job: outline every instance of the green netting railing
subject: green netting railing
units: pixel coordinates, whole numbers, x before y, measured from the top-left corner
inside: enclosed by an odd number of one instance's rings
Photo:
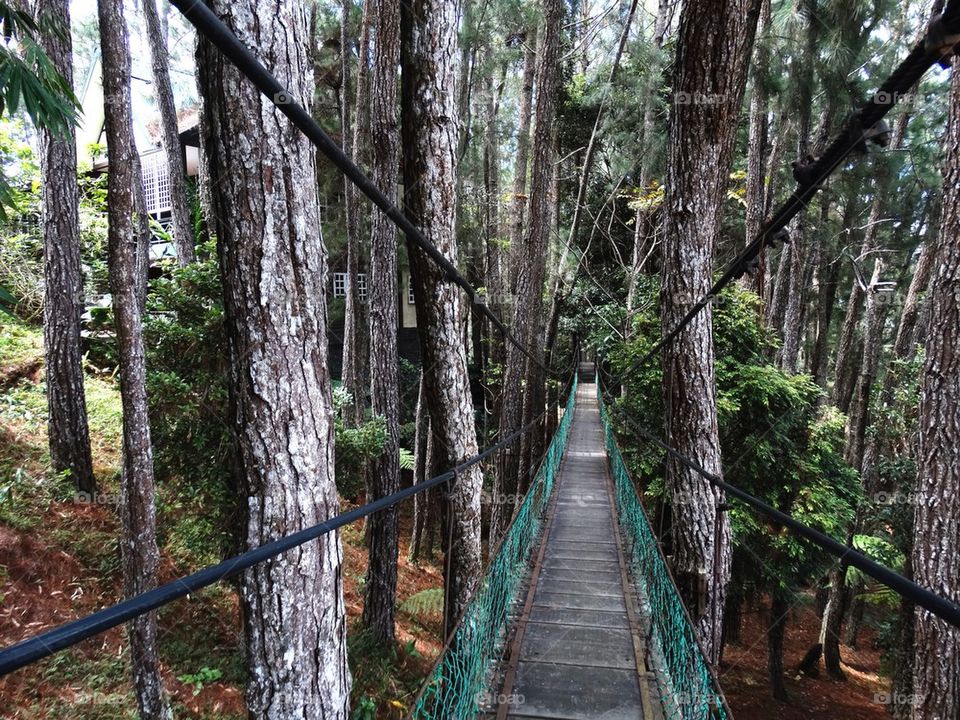
[[[597,388],[599,405],[611,475],[614,481],[619,522],[627,541],[632,574],[636,588],[649,618],[648,644],[665,718],[687,720],[726,719],[730,717],[722,695],[703,655],[678,592],[619,450],[598,383]]]
[[[574,408],[578,379],[574,376],[565,411],[539,469],[476,593],[467,608],[444,654],[434,669],[410,717],[419,719],[466,720],[477,714],[488,690],[490,669],[502,653],[510,612],[518,589],[526,573],[531,550],[540,536],[540,530],[565,448]]]

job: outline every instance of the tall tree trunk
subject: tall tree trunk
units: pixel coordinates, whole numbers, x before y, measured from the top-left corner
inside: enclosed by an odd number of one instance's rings
[[[783,250],[790,253],[789,280],[786,302],[783,308],[783,323],[780,327],[783,343],[779,356],[780,367],[788,374],[796,374],[803,335],[803,319],[809,259],[809,250],[805,241],[807,226],[807,209],[805,205],[794,219],[791,231],[791,243]],[[798,158],[802,161],[807,156],[810,145],[810,131],[817,51],[818,30],[822,19],[817,16],[817,0],[805,0],[804,4],[807,16],[806,45],[803,62],[803,72],[796,86],[796,111],[799,117],[797,140]],[[819,199],[824,203],[828,202],[824,194]]]
[[[418,396],[415,414],[414,460],[414,485],[421,483],[427,479],[427,452],[429,435],[431,431],[426,404],[426,389],[422,371],[418,385]],[[409,559],[413,562],[419,561],[420,556],[425,524],[427,517],[427,492],[422,492],[414,495],[414,507],[411,539],[409,547]]]
[[[818,292],[816,334],[809,372],[820,387],[826,389],[827,381],[829,342],[830,329],[833,321],[836,297],[839,286],[839,275],[843,260],[842,256],[838,256],[839,246],[843,244],[842,240],[838,243],[828,243],[821,249],[818,267]],[[842,237],[850,238],[856,215],[857,202],[852,198],[847,200],[844,210],[842,224]]]
[[[546,262],[551,216],[549,189],[552,173],[552,128],[555,112],[560,33],[563,9],[561,0],[542,0],[543,18],[542,40],[538,48],[535,81],[537,89],[527,224],[522,243],[513,249],[515,280],[515,299],[511,329],[521,344],[535,355],[542,321],[543,291],[546,273]],[[510,436],[523,426],[525,404],[531,402],[536,392],[538,374],[529,358],[514,345],[507,347],[507,357],[502,386],[508,390],[502,399],[499,427],[502,437]],[[516,501],[520,483],[521,441],[498,454],[490,532],[490,546],[495,545],[506,528],[516,502],[500,502],[504,497]]]
[[[877,285],[886,266],[882,256],[878,256],[874,264],[874,268],[867,295],[863,326],[863,350],[852,403],[849,410],[847,428],[847,439],[845,457],[848,464],[862,473],[866,431],[870,421],[870,404],[873,387],[882,348],[882,331],[886,313],[886,298],[878,293]],[[864,487],[868,497],[874,492],[875,488]]]
[[[86,409],[80,335],[80,318],[83,302],[79,227],[76,140],[72,129],[60,137],[41,127],[38,132],[41,173],[44,268],[44,330],[45,374],[48,414],[48,442],[51,466],[55,473],[68,472],[70,480],[79,492],[93,494],[97,489],[93,471]],[[36,6],[36,17],[46,16],[60,23],[64,33],[42,33],[41,39],[45,52],[68,86],[73,87],[73,63],[68,0],[39,0]]]
[[[784,324],[785,314],[788,301],[790,281],[792,272],[791,268],[794,255],[791,247],[792,243],[782,245],[778,257],[777,269],[772,281],[770,289],[770,300],[767,304],[767,311],[766,315],[769,327],[780,331]]]
[[[518,119],[518,124],[511,204],[510,231],[510,259],[509,268],[510,288],[512,304],[516,302],[515,291],[520,256],[522,252],[524,213],[527,203],[526,187],[529,158],[530,131],[533,103],[535,71],[537,59],[537,27],[534,23],[526,34],[524,42],[526,47],[524,59]]]
[[[859,316],[864,305],[865,294],[855,278],[852,284],[847,303],[847,307],[837,344],[836,356],[834,366],[834,383],[831,397],[834,405],[844,412],[849,409],[853,388],[854,379],[853,368],[859,357],[859,349],[857,339],[857,331]]]
[[[135,176],[130,80],[131,59],[128,44],[128,32],[121,0],[98,0],[98,13],[103,70],[105,127],[110,166],[107,195],[108,225],[109,273],[120,362],[120,380],[123,417],[123,462],[120,511],[122,526],[121,549],[125,596],[130,597],[152,589],[156,586],[159,555],[156,537],[155,494],[151,439],[147,405],[146,374],[140,299],[137,294],[137,263],[138,229],[135,223],[134,184],[140,180]],[[156,647],[156,612],[151,612],[130,621],[128,629],[135,692],[141,718],[148,720],[165,720],[173,717],[164,690]]]
[[[155,0],[142,0],[142,7],[151,61],[154,96],[160,115],[161,141],[166,157],[170,193],[173,240],[180,266],[185,266],[195,261],[194,237],[187,191],[187,179],[183,150],[179,139],[177,114],[169,72],[168,50]]]
[[[769,613],[770,620],[767,632],[768,658],[768,676],[772,697],[778,700],[786,702],[788,697],[784,680],[784,641],[789,610],[789,603],[781,590],[774,590],[771,595],[771,601]]]
[[[364,380],[366,362],[367,336],[366,308],[359,295],[360,242],[361,228],[356,187],[344,176],[344,202],[348,283],[345,307],[341,376],[344,386],[351,395],[353,403],[346,410],[345,421],[352,426],[362,422],[366,395]],[[341,27],[341,63],[342,81],[341,122],[344,152],[362,166],[368,153],[370,112],[369,78],[370,34],[375,0],[364,0],[359,51],[357,79],[355,125],[351,128],[350,105],[350,79],[347,29],[352,0],[343,0],[343,13]]]
[[[651,146],[655,128],[655,111],[657,107],[657,90],[662,80],[660,53],[671,24],[675,7],[675,0],[658,0],[658,9],[654,24],[654,32],[651,42],[655,52],[655,60],[648,69],[649,77],[646,83],[642,132],[642,147],[647,148]],[[624,336],[628,340],[632,337],[632,321],[636,300],[636,288],[638,278],[650,254],[655,232],[654,210],[638,207],[635,216],[635,224],[631,263],[628,280],[626,309],[627,319]],[[639,187],[645,194],[650,188],[653,169],[650,162],[643,162],[641,169]]]
[[[892,701],[889,713],[897,720],[911,720],[912,706],[915,636],[915,625],[914,620],[916,609],[914,604],[905,598],[901,598],[897,619],[899,627],[896,646],[894,650],[894,670],[891,686]],[[913,580],[912,568],[908,554],[904,575]]]
[[[712,0],[697,5],[687,4],[681,13],[669,129],[661,304],[663,334],[669,332],[712,284],[713,251],[720,228],[720,213],[726,192],[749,59],[760,8],[760,0]],[[717,663],[721,646],[722,618],[731,561],[729,517],[721,510],[724,494],[675,460],[667,460],[667,484],[673,496],[673,525],[674,561],[679,588],[693,619],[697,634],[709,663]],[[664,351],[664,383],[667,441],[681,453],[695,457],[708,472],[722,474],[716,410],[712,310],[708,305]],[[680,102],[704,95],[723,101],[708,103]],[[713,71],[722,65],[724,73]]]
[[[381,456],[371,462],[367,477],[367,503],[399,491],[399,413],[397,328],[398,324],[397,233],[393,222],[383,212],[375,212],[372,220],[369,301],[371,407],[373,414],[385,418],[386,439]],[[376,39],[370,82],[370,133],[372,141],[371,179],[390,199],[396,195],[399,142],[397,111],[397,69],[400,59],[400,0],[378,0],[373,34]],[[368,564],[365,587],[364,624],[379,643],[388,643],[394,640],[394,611],[396,600],[398,539],[398,509],[394,506],[367,518]]]
[[[841,630],[843,617],[846,609],[848,595],[846,587],[846,564],[838,563],[829,571],[830,591],[822,619],[820,635],[820,644],[822,645],[825,668],[829,676],[838,680],[845,680],[845,675],[841,667],[841,658],[839,648]]]
[[[960,77],[958,62],[954,59],[944,175],[941,223],[937,242],[935,268],[928,300],[931,312],[926,341],[919,410],[919,446],[912,563],[915,580],[932,591],[955,602],[960,601],[960,489],[960,355],[956,352],[960,343],[960,238]],[[913,688],[914,699],[913,720],[944,720],[960,717],[960,631],[926,611],[918,609],[916,613]]]
[[[326,293],[327,261],[320,230],[314,148],[292,124],[207,42],[202,42],[199,67],[206,106],[210,157],[228,343],[232,369],[231,394],[240,451],[238,462],[245,493],[247,547],[255,547],[330,519],[340,511],[334,476],[334,426],[328,358]],[[242,584],[248,663],[247,705],[252,718],[339,720],[347,718],[351,679],[347,665],[345,609],[342,592],[342,552],[339,533],[333,532],[244,573]],[[308,56],[307,8],[288,0],[215,0],[211,6],[243,43],[263,60],[297,102],[308,107],[315,88]]]
[[[508,290],[504,277],[504,254],[502,250],[503,240],[500,230],[500,161],[498,128],[497,124],[500,100],[504,85],[506,68],[504,64],[498,86],[491,71],[487,78],[483,159],[483,172],[485,201],[483,208],[484,215],[485,287],[489,290],[485,301],[495,315],[502,318]],[[493,329],[489,323],[484,323],[485,350],[489,364],[499,367],[503,365],[505,356],[502,338],[492,336]],[[485,401],[484,421],[497,421],[502,387],[496,378],[484,373],[484,385],[491,404],[489,412]],[[492,61],[492,45],[487,44],[485,64],[489,65]]]
[[[452,263],[457,264],[456,219],[456,192],[458,121],[456,104],[457,22],[460,3],[441,0],[414,0],[403,5],[402,80],[402,106],[404,201],[409,216]],[[468,307],[458,288],[445,280],[441,270],[417,246],[407,240],[415,293],[427,400],[433,429],[434,463],[450,469],[478,452],[465,346],[460,333]],[[453,628],[478,584],[482,569],[480,514],[481,470],[477,465],[457,475],[446,495],[451,542],[445,549],[445,635]]]
[[[765,200],[766,178],[766,165],[770,149],[768,140],[769,106],[769,50],[767,34],[771,23],[770,0],[763,0],[758,27],[754,54],[752,88],[749,110],[749,124],[747,148],[747,173],[745,227],[746,244],[752,242],[762,230],[766,213]],[[765,248],[761,248],[753,278],[745,283],[763,299],[765,292],[766,263],[765,258]],[[760,317],[764,316],[764,309],[761,304]]]

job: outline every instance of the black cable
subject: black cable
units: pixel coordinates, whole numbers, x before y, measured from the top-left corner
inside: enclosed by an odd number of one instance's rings
[[[856,148],[865,146],[867,132],[874,128],[934,64],[942,63],[953,54],[955,46],[945,53],[943,47],[932,41],[934,33],[949,36],[960,32],[960,0],[950,0],[943,14],[934,20],[926,37],[920,41],[867,102],[853,115],[847,125],[817,160],[795,166],[794,175],[799,186],[778,209],[760,232],[734,259],[704,297],[697,301],[671,330],[654,344],[646,353],[628,368],[626,372],[642,367],[673,341],[692,320],[729,284],[751,270],[763,246],[773,246],[792,219],[805,207],[821,188],[824,182]]]
[[[935,593],[822,532],[810,527],[744,491],[726,482],[662,440],[656,435],[637,423],[631,421],[631,428],[645,439],[662,449],[679,462],[705,479],[711,484],[808,540],[849,566],[854,566],[903,597],[924,608],[955,627],[960,628],[960,605]]]
[[[128,599],[83,618],[65,624],[0,650],[0,677],[148,612],[250,568],[357,520],[390,507],[409,497],[447,482],[463,471],[487,458],[533,428],[547,411],[508,437],[444,473],[300,531],[283,537]]]
[[[478,292],[455,266],[367,176],[320,127],[307,110],[294,100],[292,96],[256,57],[216,15],[202,0],[170,0],[196,29],[199,34],[214,44],[229,61],[306,136],[317,149],[321,152],[411,240],[427,254],[444,273],[448,280],[459,286],[469,297],[471,301],[508,341],[549,375],[551,374],[540,359],[520,342],[482,300]]]

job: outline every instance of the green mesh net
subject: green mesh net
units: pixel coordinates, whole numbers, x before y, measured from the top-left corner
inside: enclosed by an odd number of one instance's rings
[[[619,522],[627,541],[633,580],[650,622],[648,642],[664,714],[666,719],[698,720],[711,718],[726,719],[728,715],[691,626],[656,539],[619,451],[598,384],[598,398],[610,469],[615,485],[616,503]]]
[[[479,710],[489,689],[491,669],[502,653],[511,609],[518,589],[527,573],[530,553],[540,535],[541,526],[565,448],[574,408],[577,380],[575,375],[565,411],[537,474],[530,488],[504,537],[498,552],[491,562],[446,651],[432,673],[411,715],[419,719],[471,719]]]

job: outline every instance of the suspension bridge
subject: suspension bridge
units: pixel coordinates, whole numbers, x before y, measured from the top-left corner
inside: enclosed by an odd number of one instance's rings
[[[575,373],[558,428],[507,531],[411,711],[411,717],[444,719],[625,718],[702,720],[732,717],[700,646],[616,442],[598,383],[588,366],[580,379]],[[721,275],[708,293],[635,364],[635,368],[655,359],[726,286],[752,269],[762,249],[784,239],[784,229],[831,175],[874,133],[881,120],[929,68],[953,54],[960,29],[960,0],[951,0],[924,37],[816,161],[800,163],[793,171],[798,188]],[[488,459],[540,424],[538,419],[472,458],[428,480],[81,618],[0,650],[0,677],[247,569],[429,489],[455,482],[459,471]],[[172,4],[356,185],[386,216],[440,268],[446,279],[475,299],[479,293],[448,259],[340,149],[255,56],[203,2],[172,0]],[[732,497],[959,628],[959,606],[720,479],[643,427],[636,426],[634,432]],[[473,308],[534,363],[547,371],[538,351],[525,347],[484,303]]]
[[[721,691],[699,649],[690,622],[615,441],[592,365],[583,366],[575,379],[557,431],[536,476],[478,590],[421,693],[411,718],[564,719],[638,720],[731,717]]]

